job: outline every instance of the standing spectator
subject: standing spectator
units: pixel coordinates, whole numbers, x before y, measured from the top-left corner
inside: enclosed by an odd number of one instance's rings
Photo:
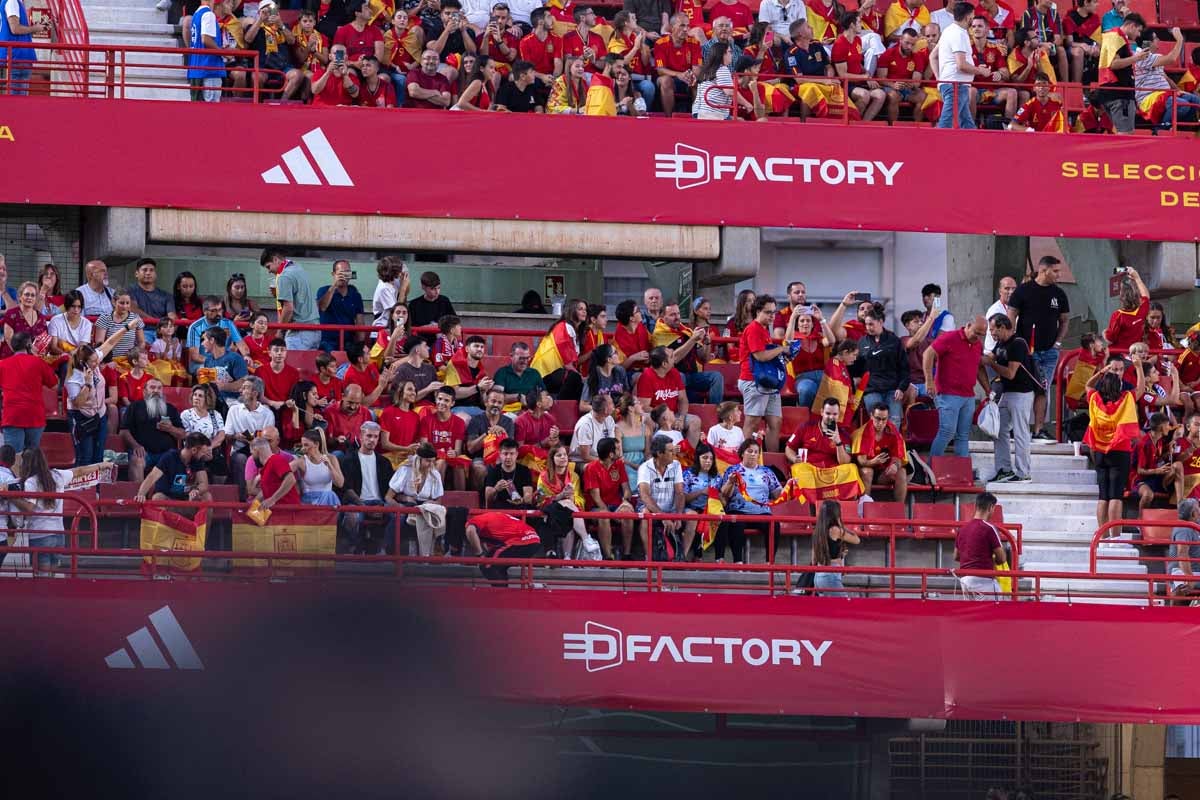
[[[971,42],[968,30],[975,9],[969,2],[955,2],[952,8],[955,23],[942,32],[933,56],[943,108],[937,124],[938,128],[953,128],[973,129],[977,126],[970,112],[970,85],[976,75],[987,78],[992,72],[985,64],[977,66],[973,63]]]
[[[213,10],[213,0],[199,0],[199,7],[191,18],[188,30],[188,48],[194,51],[209,51],[187,53],[187,76],[191,89],[191,100],[213,103],[220,102],[222,82],[226,75],[222,53],[224,46],[224,34]]]
[[[1143,339],[1145,322],[1150,310],[1149,293],[1137,270],[1131,267],[1122,267],[1124,276],[1121,282],[1119,298],[1120,308],[1112,313],[1104,335],[1111,348],[1127,349]]]
[[[1008,314],[1015,324],[1017,334],[1032,346],[1037,375],[1046,392],[1035,398],[1033,421],[1036,442],[1050,442],[1057,441],[1048,429],[1048,394],[1053,383],[1063,339],[1067,333],[1070,307],[1067,295],[1058,285],[1061,261],[1053,256],[1044,256],[1039,260],[1035,279],[1019,285],[1010,298]],[[1133,341],[1141,338],[1139,334]]]
[[[136,263],[135,273],[136,281],[135,285],[129,289],[129,295],[132,301],[132,310],[145,321],[175,316],[173,298],[169,293],[157,287],[157,264],[153,258],[141,258]]]
[[[128,291],[118,290],[112,294],[113,310],[98,317],[94,327],[94,343],[98,345],[115,332],[121,332],[121,338],[112,350],[112,354],[118,357],[127,355],[136,348],[145,348],[145,323],[132,312],[132,300]]]
[[[410,328],[415,331],[423,327],[434,324],[444,317],[455,315],[454,307],[449,298],[441,294],[441,280],[439,275],[432,271],[425,271],[420,278],[422,295],[408,302]],[[435,336],[430,333],[421,333],[422,337],[432,346]]]
[[[255,376],[250,376],[245,379],[239,392],[240,402],[231,403],[228,408],[224,428],[225,438],[231,442],[230,459],[230,469],[241,490],[246,488],[246,465],[251,456],[251,445],[255,438],[263,434],[266,428],[274,426],[274,416],[270,409],[261,403],[264,388],[262,380]]]
[[[32,339],[28,332],[20,332],[13,335],[11,342],[13,355],[0,361],[0,389],[4,402],[0,410],[0,426],[4,443],[18,451],[39,448],[46,421],[43,388],[56,389],[58,382],[57,377],[44,359],[32,353]]]
[[[954,557],[961,570],[993,571],[1008,562],[996,528],[989,522],[998,500],[993,494],[985,492],[976,496],[974,517],[961,527],[956,535]],[[999,599],[1000,585],[994,576],[960,576],[959,581],[964,591],[974,599]]]
[[[3,13],[0,17],[0,43],[32,43],[33,34],[43,37],[49,36],[52,26],[46,22],[31,25],[27,9],[23,0],[5,0]],[[37,61],[36,51],[30,46],[23,47],[14,45],[10,48],[5,48],[3,52],[3,63],[12,65],[7,78],[8,93],[15,95],[28,95],[33,64]]]
[[[580,417],[574,428],[571,443],[570,457],[573,461],[585,463],[596,460],[599,456],[596,450],[597,442],[606,437],[615,437],[615,424],[611,415],[612,407],[611,397],[607,394],[598,394],[591,400],[591,413]]]
[[[669,514],[682,514],[684,510],[684,495],[682,470],[676,458],[676,447],[667,436],[655,436],[650,441],[649,458],[639,466],[637,478],[640,508],[652,516],[648,519],[643,519],[640,526],[640,536],[646,560],[650,560],[653,552],[650,542],[651,534],[660,528],[666,533],[674,533],[681,527],[680,520],[672,519],[653,520],[654,515]]]
[[[878,403],[870,407],[870,419],[853,434],[851,441],[851,454],[858,467],[868,498],[873,485],[893,485],[895,502],[904,503],[907,497],[907,449],[897,424],[891,422],[886,404]]]
[[[904,398],[910,386],[909,359],[900,339],[883,327],[883,316],[878,309],[873,307],[865,317],[866,334],[859,340],[858,358],[851,367],[850,373],[856,382],[865,374],[869,375],[862,400],[863,406],[870,409],[879,404],[887,405],[892,423],[899,426],[903,417]]]
[[[222,328],[226,334],[226,343],[235,349],[244,357],[249,356],[249,350],[233,323],[222,316],[222,301],[217,295],[204,298],[203,307],[203,316],[188,327],[186,342],[189,373],[195,374],[198,368],[204,365],[209,354],[204,344],[204,334],[213,328]]]
[[[652,42],[669,32],[669,18],[674,10],[674,5],[667,0],[624,0],[622,7],[624,11],[629,12],[635,15],[637,24],[645,30],[647,38]]]
[[[28,493],[64,493],[72,480],[97,468],[97,463],[76,466],[72,469],[51,469],[41,449],[25,449],[19,457],[19,475],[24,491]],[[30,547],[39,548],[66,547],[67,541],[63,526],[64,498],[39,498],[29,506],[31,512],[35,507],[37,511],[26,518],[24,527]],[[59,558],[56,554],[38,552],[37,557],[37,574],[42,575],[56,566]],[[71,544],[78,546],[77,540]]]
[[[386,327],[393,310],[399,305],[406,303],[410,284],[408,271],[404,261],[394,256],[386,256],[377,263],[377,274],[378,282],[373,295],[371,312],[374,316],[373,325],[377,327]]]
[[[1172,594],[1178,595],[1193,591],[1198,587],[1195,581],[1187,580],[1195,577],[1200,567],[1200,530],[1185,524],[1173,528],[1171,536],[1172,544],[1168,551],[1168,558],[1175,560],[1169,567],[1170,576],[1183,576],[1184,580],[1173,581],[1171,585]],[[1178,504],[1177,511],[1179,520],[1184,523],[1197,524],[1200,520],[1200,502],[1193,498],[1185,498]]]
[[[1003,314],[1013,319],[1013,315],[1010,312],[1010,301],[1017,288],[1016,280],[1010,276],[1005,276],[1000,279],[998,286],[998,299],[987,310],[984,317],[989,321],[997,314]],[[990,352],[994,349],[995,341],[990,331],[984,341],[984,352]]]
[[[342,500],[345,505],[364,506],[384,506],[393,474],[392,464],[378,449],[381,432],[379,424],[368,420],[360,426],[358,448],[345,451],[340,458],[340,468],[343,475]],[[363,524],[366,520],[365,512],[347,512],[340,514],[340,528],[350,544],[348,552],[367,552],[361,532]],[[386,515],[385,543],[394,539],[394,515]]]
[[[129,477],[131,481],[141,483],[147,468],[153,468],[166,453],[175,452],[186,435],[179,411],[164,400],[162,382],[153,378],[143,387],[143,397],[130,405],[125,415],[120,436],[130,456]]]
[[[599,440],[596,445],[597,460],[591,462],[584,468],[582,480],[587,510],[629,513],[634,512],[625,464],[622,459],[621,445],[619,439],[606,437]],[[632,549],[633,519],[620,519],[622,535],[621,549],[614,551],[612,545],[612,520],[600,518],[597,523],[597,535],[605,560],[624,560]]]
[[[688,100],[688,106],[702,60],[700,44],[688,36],[689,17],[677,13],[670,18],[670,33],[658,41],[652,49],[658,76],[657,83],[663,113],[669,117],[675,112],[677,94]],[[786,0],[791,4],[804,8],[798,0]]]
[[[372,420],[370,411],[364,404],[362,388],[355,383],[344,386],[342,398],[338,403],[328,406],[324,414],[327,423],[326,434],[330,443],[336,448],[335,454],[340,455],[341,451],[358,444],[358,436],[363,423]]]
[[[1095,373],[1087,383],[1087,398],[1089,413],[1089,424],[1083,440],[1090,450],[1099,486],[1099,497],[1096,512],[1098,526],[1121,519],[1123,514],[1123,498],[1129,483],[1133,443],[1140,434],[1137,419],[1136,398],[1143,393],[1144,381],[1140,357],[1134,353],[1133,358],[1137,383],[1133,392],[1124,390],[1122,378],[1125,362],[1119,358]]]
[[[505,411],[511,413],[520,411],[523,400],[535,391],[543,391],[544,387],[541,375],[530,367],[531,354],[529,345],[524,342],[514,342],[510,348],[510,364],[500,367],[493,377],[493,385],[502,389],[504,393]]]
[[[112,294],[107,285],[108,279],[108,271],[105,262],[98,260],[91,260],[85,266],[86,282],[75,289],[84,297],[84,306],[83,313],[90,317],[97,317],[102,314],[111,313],[113,309]],[[16,297],[14,292],[11,299],[15,301]],[[6,307],[12,304],[5,301]]]
[[[754,436],[760,423],[766,422],[765,449],[769,452],[777,452],[782,418],[782,405],[778,388],[764,388],[756,382],[751,359],[763,362],[770,361],[786,353],[788,348],[774,343],[771,336],[770,327],[775,315],[776,305],[772,295],[759,295],[750,307],[754,318],[740,336],[738,347],[743,359],[739,374],[738,387],[742,394],[745,419],[743,430],[746,440]],[[788,328],[794,331],[795,319],[789,318]]]
[[[345,260],[334,261],[332,271],[334,283],[319,288],[316,296],[320,322],[323,325],[351,326],[358,324],[360,315],[364,313],[363,299],[357,289],[350,283],[352,271],[350,263]],[[320,348],[327,352],[347,349],[346,345],[350,342],[362,338],[360,333],[347,333],[344,339],[338,331],[321,331]]]
[[[995,473],[992,482],[1028,482],[1032,481],[1031,458],[1030,421],[1036,394],[1046,391],[1036,376],[1036,365],[1025,340],[1014,334],[1012,322],[1006,314],[997,314],[989,320],[989,333],[996,343],[992,351],[983,354],[981,362],[997,375],[1000,382],[999,412],[1000,428],[995,444],[994,462]],[[1015,447],[1015,456],[1010,451],[1010,433]]]
[[[921,290],[924,313],[924,318],[933,320],[929,330],[925,336],[931,341],[943,333],[955,330],[956,321],[949,309],[944,307],[941,287],[936,284],[930,283],[923,286]]]
[[[106,427],[106,380],[100,368],[102,353],[85,344],[74,352],[72,358],[72,371],[66,382],[70,421],[76,456],[75,467],[102,461]]]
[[[1131,43],[1139,39],[1145,27],[1145,21],[1141,15],[1133,12],[1125,15],[1118,28],[1104,31],[1100,45],[1097,99],[1111,120],[1116,134],[1133,134],[1136,118],[1136,107],[1134,95],[1134,66],[1152,55],[1149,48],[1132,52]]]
[[[862,541],[857,535],[846,528],[842,520],[841,508],[836,500],[823,500],[820,505],[813,531],[811,562],[812,566],[845,567],[846,556],[849,545],[857,545]],[[842,597],[846,596],[842,572],[815,572],[814,577],[814,587],[820,596]]]
[[[275,284],[279,323],[286,324],[316,325],[320,322],[310,283],[303,268],[283,255],[279,248],[267,247],[260,257],[260,264],[276,277]],[[290,350],[317,350],[320,343],[320,332],[312,330],[291,330],[284,335]]]
[[[926,351],[923,360],[926,390],[934,397],[939,416],[939,429],[931,448],[931,455],[942,456],[953,438],[955,455],[966,458],[969,454],[969,437],[974,411],[974,389],[978,378],[982,349],[982,340],[987,331],[987,325],[982,317],[977,317],[962,329],[939,336]]]
[[[769,516],[771,512],[770,501],[777,499],[782,491],[782,487],[773,471],[761,463],[761,446],[757,440],[751,439],[743,442],[738,449],[740,463],[728,466],[721,480],[721,492],[728,512],[739,515],[738,519],[723,526],[736,564],[745,563],[746,529],[751,528],[768,537],[770,532],[770,524],[768,520],[747,522],[740,516]],[[723,557],[724,547],[722,542],[718,545],[717,558]],[[772,553],[767,556],[767,564],[774,560]],[[775,547],[779,544],[776,538]]]

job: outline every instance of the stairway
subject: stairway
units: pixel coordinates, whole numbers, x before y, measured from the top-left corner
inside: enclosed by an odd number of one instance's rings
[[[1098,491],[1094,474],[1084,456],[1075,456],[1071,444],[1034,444],[1032,454],[1032,483],[988,483],[985,488],[997,497],[1004,510],[1004,520],[1023,525],[1023,553],[1020,568],[1026,570],[1056,572],[1089,572],[1089,545],[1097,526],[1095,516]],[[1145,600],[1118,596],[1145,592],[1145,583],[1113,580],[1057,578],[1042,580],[1042,594],[1052,594],[1055,601],[1147,605]],[[974,442],[970,443],[972,464],[984,481],[994,473],[993,442]],[[1146,567],[1137,561],[1101,561],[1097,571],[1131,574],[1146,574]],[[1123,537],[1100,546],[1106,555],[1137,557],[1138,549]],[[1080,591],[1114,597],[1071,597]]]
[[[176,32],[176,26],[167,23],[167,12],[155,9],[155,0],[80,0],[88,24],[91,44],[103,44],[176,48],[184,46]],[[125,54],[125,82],[152,85],[124,88],[123,97],[131,99],[190,100],[182,54],[134,52]],[[105,53],[92,53],[91,81],[104,81]],[[114,80],[120,82],[122,69],[118,66]],[[104,88],[92,90],[93,95],[103,95]]]

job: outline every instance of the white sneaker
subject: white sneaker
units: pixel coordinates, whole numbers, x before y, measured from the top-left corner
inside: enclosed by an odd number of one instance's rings
[[[169,10],[172,4],[172,0],[159,0],[156,4],[155,8],[159,11],[165,11]]]

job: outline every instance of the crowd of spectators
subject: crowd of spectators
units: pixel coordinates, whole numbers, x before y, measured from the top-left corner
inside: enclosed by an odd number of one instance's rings
[[[1163,52],[1142,17],[1121,0],[1103,14],[1097,0],[1084,0],[1063,15],[1047,0],[1016,8],[1000,0],[949,3],[935,11],[922,0],[867,1],[851,11],[835,0],[772,0],[671,4],[653,0],[629,0],[608,19],[586,4],[479,3],[456,0],[409,0],[398,5],[357,0],[303,12],[289,29],[273,0],[260,3],[255,17],[236,17],[236,0],[204,0],[184,28],[189,47],[209,51],[188,56],[195,100],[220,101],[222,89],[245,90],[248,79],[245,59],[221,54],[227,48],[257,50],[264,73],[256,75],[265,96],[329,105],[635,116],[686,113],[701,119],[839,116],[896,123],[901,117],[942,127],[987,125],[1021,131],[1131,132],[1137,119],[1156,127],[1197,120],[1200,98],[1190,93],[1200,76],[1195,52],[1185,65],[1182,32],[1172,28],[1173,46]],[[1083,106],[1068,108],[1059,81],[1082,86]]]

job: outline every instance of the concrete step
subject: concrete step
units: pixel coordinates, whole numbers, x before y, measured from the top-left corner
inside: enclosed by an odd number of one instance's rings
[[[1112,597],[1079,597],[1063,595],[1056,595],[1043,592],[1041,602],[1049,602],[1079,604],[1100,604],[1142,607],[1149,606],[1150,602],[1144,598]],[[1162,602],[1156,600],[1155,604]]]
[[[102,26],[113,26],[131,24],[147,24],[166,25],[167,12],[157,10],[152,3],[144,7],[136,7],[113,5],[84,5],[85,16],[89,25],[89,31]]]
[[[1005,510],[1005,516],[1007,520],[1010,512],[1044,519],[1049,522],[1060,515],[1071,516],[1094,516],[1096,501],[1095,497],[1082,496],[1057,498],[1046,495],[1031,495],[1007,491],[1008,484],[992,484],[987,488],[995,494]],[[1041,527],[1053,527],[1053,524]]]
[[[1009,514],[1007,504],[1005,510],[1005,521],[1022,525],[1023,535],[1026,539],[1041,534],[1070,537],[1072,541],[1090,541],[1097,527],[1094,515],[1069,514],[1061,515],[1050,518],[1043,514],[1015,513]]]
[[[1072,469],[1040,468],[1035,463],[1031,476],[1033,484],[1070,484],[1084,486],[1096,484],[1096,473],[1090,469]],[[981,478],[985,481],[993,476],[996,469],[989,456],[987,464],[974,466]]]
[[[1025,571],[1038,572],[1077,572],[1086,573],[1091,571],[1089,563],[1085,560],[1081,562],[1033,562],[1023,563],[1021,569]],[[1136,562],[1101,562],[1098,566],[1097,572],[1101,574],[1146,574],[1146,568]]]
[[[1141,599],[1133,597],[1147,592],[1148,582],[1131,580],[1112,580],[1077,578],[1046,578],[1041,580],[1042,591],[1060,596],[1082,592],[1091,594],[1123,596],[1130,599]]]
[[[182,45],[177,37],[165,34],[132,36],[118,32],[96,33],[89,32],[89,40],[91,44],[97,44],[112,45],[122,47],[138,46],[164,48],[178,48]],[[127,52],[125,56],[126,61],[132,61],[143,62],[149,57],[162,54],[140,52]],[[171,54],[178,58],[180,54]]]
[[[1072,455],[1031,455],[1031,464],[1034,472],[1047,472],[1057,470],[1086,470],[1090,469],[1087,459],[1083,457],[1076,458]],[[973,468],[980,469],[981,474],[994,465],[994,454],[989,451],[971,454]]]
[[[1031,453],[1036,456],[1041,455],[1074,456],[1074,451],[1073,445],[1060,443],[1040,443],[1034,442],[1031,447]],[[986,441],[969,441],[969,453],[994,453],[994,441],[988,440]]]
[[[148,38],[168,37],[178,45],[177,27],[161,21],[137,22],[127,22],[118,20],[110,21],[100,21],[93,27],[89,18],[89,41],[94,33],[105,36],[122,36],[128,45],[158,46],[157,43],[151,43]]]
[[[1032,500],[1040,496],[1046,496],[1070,500],[1086,498],[1098,498],[1098,486],[1094,483],[1090,485],[1069,483],[1035,481],[1026,483],[992,483],[987,485],[988,491],[998,494],[1022,496]]]
[[[1088,548],[1070,544],[1046,544],[1040,543],[1025,543],[1022,563],[1056,564],[1069,564],[1087,563],[1089,557]],[[1105,556],[1138,557],[1138,549],[1130,545],[1103,545],[1099,552]],[[1131,564],[1141,567],[1136,561],[1108,561],[1109,564]],[[1046,566],[1047,571],[1053,571],[1053,567]]]

